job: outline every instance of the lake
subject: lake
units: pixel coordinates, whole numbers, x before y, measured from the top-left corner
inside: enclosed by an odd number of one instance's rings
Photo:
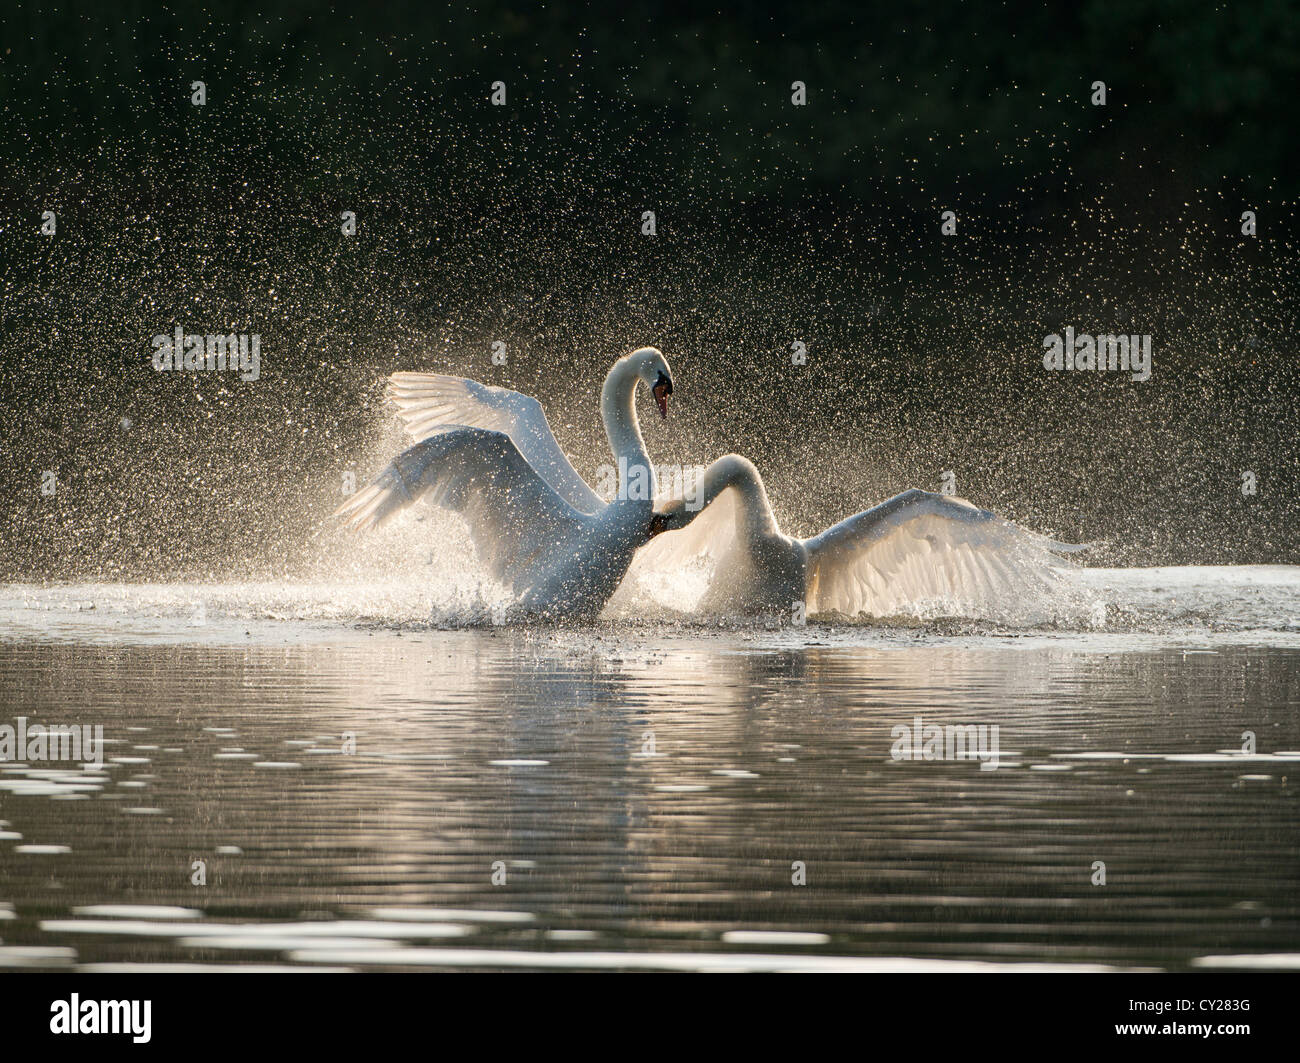
[[[1300,711],[1300,568],[1094,570],[1084,575],[1102,604],[1092,624],[1014,630],[959,620],[793,626],[613,621],[585,627],[458,626],[420,619],[421,601],[394,588],[293,584],[0,586],[0,723],[102,725],[103,765],[16,759],[0,764],[0,967],[92,970],[577,968],[696,970],[1231,969],[1300,967]],[[894,757],[899,733],[920,726],[997,728],[998,756]]]

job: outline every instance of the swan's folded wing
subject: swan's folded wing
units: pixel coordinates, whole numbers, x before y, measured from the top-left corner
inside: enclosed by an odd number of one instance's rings
[[[690,523],[683,528],[658,535],[637,550],[617,594],[612,601],[614,607],[642,608],[652,603],[688,613],[715,578],[724,577],[724,571],[738,560],[735,553],[742,545],[737,532],[738,507],[736,490],[729,488],[695,514]],[[657,502],[654,508],[659,512],[680,502],[682,497],[680,492]]]
[[[534,471],[505,433],[449,425],[401,453],[370,485],[359,491],[334,513],[354,529],[376,528],[417,500],[456,512],[466,521],[480,558],[496,578],[514,583],[540,557],[576,532],[588,517],[575,511]]]
[[[807,610],[811,614],[839,613],[847,616],[968,615],[991,618],[1031,612],[1049,602],[1062,585],[1067,568],[1057,555],[1077,549],[1029,532],[965,501],[921,491],[909,491],[840,523],[805,543],[809,553]]]
[[[604,503],[578,474],[561,449],[538,400],[508,389],[485,385],[468,379],[400,371],[389,378],[387,394],[396,405],[407,432],[418,442],[446,425],[482,428],[504,433],[510,438],[524,458],[561,497],[580,512],[591,514],[603,509]]]
[[[711,503],[695,512],[690,521],[685,527],[656,536],[638,552],[662,568],[679,567],[700,564],[716,564],[736,548],[738,536],[738,520],[740,515],[736,488],[728,488],[720,493]],[[676,498],[656,503],[656,511],[678,504]]]

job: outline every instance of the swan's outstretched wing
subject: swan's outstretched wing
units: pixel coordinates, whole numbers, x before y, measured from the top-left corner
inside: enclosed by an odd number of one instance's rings
[[[809,614],[892,616],[928,608],[984,616],[996,616],[1041,599],[1060,585],[1065,567],[1057,555],[1079,549],[1029,532],[967,502],[914,489],[848,519],[804,543],[808,551],[807,606]]]
[[[334,513],[355,530],[377,527],[418,499],[458,513],[467,523],[480,559],[498,579],[514,583],[545,553],[575,534],[589,518],[577,512],[539,476],[504,433],[449,425],[403,452],[367,487],[359,491]]]
[[[601,510],[605,504],[578,474],[557,443],[542,407],[536,399],[508,389],[485,385],[469,379],[400,371],[389,378],[387,394],[397,406],[407,432],[418,442],[448,424],[492,430],[506,434],[529,464],[570,505],[582,513],[592,514]]]

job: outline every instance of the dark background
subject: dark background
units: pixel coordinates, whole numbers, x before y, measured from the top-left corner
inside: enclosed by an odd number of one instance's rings
[[[1297,562],[1296,182],[1300,174],[1293,97],[1300,82],[1300,5],[1094,0],[1076,4],[736,4],[714,13],[689,5],[376,4],[355,12],[304,3],[20,6],[0,15],[0,535],[0,579],[261,578],[302,573],[306,542],[330,543],[342,469],[367,476],[392,453],[382,379],[399,367],[451,372],[537,394],[582,473],[608,460],[595,400],[610,360],[641,344],[660,345],[675,367],[674,418],[645,428],[655,461],[701,463],[734,449],[759,464],[786,530],[806,535],[911,485],[937,489],[944,469],[971,500],[1061,538],[1098,541],[1098,563]],[[150,337],[174,328],[262,334],[262,378],[152,371]],[[1043,371],[1042,337],[1070,325],[1081,332],[1153,334],[1153,379]],[[39,235],[41,211],[58,213],[58,236]],[[658,236],[640,236],[641,211],[656,211]],[[357,236],[340,235],[340,211],[357,212]],[[940,235],[940,211],[957,212],[957,236]],[[1258,237],[1240,235],[1245,209],[1258,212]],[[38,493],[44,469],[59,476],[55,498]],[[791,106],[791,81],[807,83],[808,106]],[[509,365],[491,365],[492,341],[508,343]],[[1241,471],[1257,473],[1258,495],[1240,495]],[[507,83],[507,107],[488,104],[495,80]],[[190,104],[193,80],[206,82],[207,106]],[[792,341],[808,345],[807,365],[791,365]],[[1090,105],[1095,80],[1107,83],[1107,106]]]

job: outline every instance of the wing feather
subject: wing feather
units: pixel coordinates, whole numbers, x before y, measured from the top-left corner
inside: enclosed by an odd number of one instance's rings
[[[446,425],[480,428],[500,432],[508,436],[528,464],[574,509],[590,515],[600,511],[605,504],[579,475],[561,449],[538,400],[508,389],[485,385],[469,379],[401,371],[390,376],[387,393],[396,406],[408,434],[419,442]]]
[[[881,616],[904,615],[967,615],[996,618],[1042,602],[1062,585],[1067,567],[1058,555],[1082,548],[1056,542],[1015,525],[959,499],[913,489],[846,520],[804,543],[809,551],[808,613]]]
[[[528,581],[529,572],[540,560],[572,540],[590,518],[574,509],[532,468],[509,437],[501,432],[463,426],[447,426],[398,455],[369,486],[359,491],[333,514],[355,530],[378,527],[418,500],[456,512],[466,521],[480,558],[496,578],[519,585]]]
[[[706,506],[683,528],[659,535],[638,549],[619,589],[612,602],[615,607],[633,613],[654,606],[667,607],[687,614],[696,607],[715,578],[723,578],[731,565],[738,562],[736,553],[741,543],[737,523],[740,513],[736,488],[727,488]],[[685,492],[678,493],[656,502],[656,511],[682,500]]]

